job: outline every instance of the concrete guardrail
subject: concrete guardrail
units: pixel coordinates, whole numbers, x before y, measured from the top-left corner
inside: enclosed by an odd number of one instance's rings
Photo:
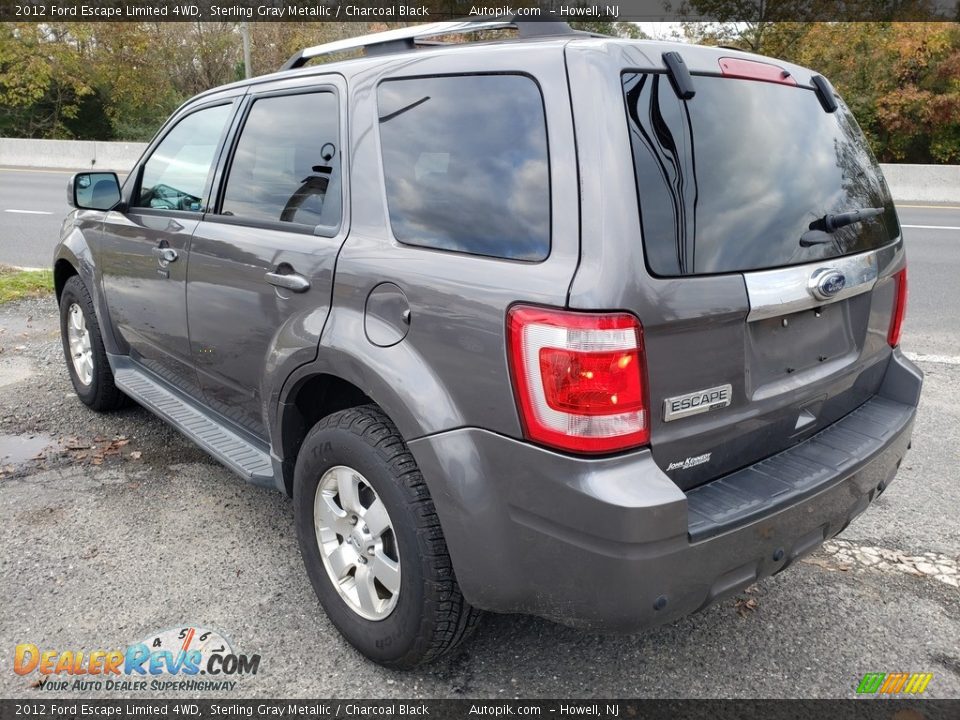
[[[0,138],[0,166],[29,167],[82,170],[92,168],[128,172],[143,152],[147,144],[89,141],[43,140]],[[960,165],[883,164],[882,168],[895,200],[900,202],[960,203]]]
[[[146,143],[136,143],[60,140],[44,140],[9,138],[0,138],[0,166],[13,167],[33,167],[55,169],[84,170],[93,168],[127,173],[137,161],[146,147]]]
[[[960,165],[880,164],[895,201],[902,202],[923,202],[960,204]]]

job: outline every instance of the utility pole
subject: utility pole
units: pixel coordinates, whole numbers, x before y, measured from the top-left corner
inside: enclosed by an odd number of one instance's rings
[[[240,30],[242,38],[245,78],[252,78],[251,52],[250,43],[249,26],[247,22],[240,22]]]

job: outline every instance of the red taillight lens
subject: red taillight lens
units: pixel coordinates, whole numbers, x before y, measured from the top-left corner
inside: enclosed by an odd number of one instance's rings
[[[640,410],[643,406],[637,349],[607,352],[585,353],[554,348],[542,348],[540,352],[540,368],[547,404],[555,410],[586,415],[604,415],[613,411],[624,412]]]
[[[900,344],[904,319],[906,310],[907,296],[907,269],[905,267],[893,276],[894,281],[896,285],[893,311],[888,333],[888,344],[892,347],[896,347]]]
[[[633,316],[621,313],[613,314],[582,313],[518,306],[511,310],[508,317],[508,337],[511,369],[525,434],[530,439],[553,447],[584,453],[612,452],[644,444],[650,440],[644,381],[645,365],[640,324]]]

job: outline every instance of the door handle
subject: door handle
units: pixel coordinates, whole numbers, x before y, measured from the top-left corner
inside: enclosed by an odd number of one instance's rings
[[[153,249],[153,254],[159,259],[157,260],[163,263],[170,263],[175,262],[178,258],[178,254],[175,249],[167,247],[158,247]]]
[[[297,273],[289,273],[267,272],[265,275],[265,280],[272,285],[290,290],[297,293],[301,293],[310,289],[310,282],[303,276]]]

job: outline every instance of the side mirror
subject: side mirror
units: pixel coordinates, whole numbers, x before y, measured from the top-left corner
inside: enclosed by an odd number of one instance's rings
[[[67,192],[67,199],[70,206],[80,209],[101,210],[110,210],[120,202],[121,197],[118,176],[112,172],[85,172],[74,174],[68,183]]]

